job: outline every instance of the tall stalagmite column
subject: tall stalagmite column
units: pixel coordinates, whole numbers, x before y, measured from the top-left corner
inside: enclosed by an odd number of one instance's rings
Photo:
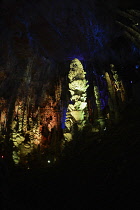
[[[111,113],[110,112],[111,116],[111,119],[116,123],[118,123],[120,119],[119,107],[117,102],[116,95],[116,91],[118,91],[117,86],[118,88],[118,75],[117,75],[115,70],[114,72],[114,65],[112,64],[109,66],[111,67],[111,71],[113,74],[113,80],[111,80],[109,73],[107,73],[106,71],[105,76],[107,82],[109,95],[109,105]]]
[[[101,105],[100,96],[100,92],[98,86],[94,86],[94,91],[95,99],[97,100],[95,100],[97,108],[98,121],[100,126],[100,130],[102,131],[104,129],[105,125],[105,121],[102,114]]]
[[[73,133],[74,125],[76,125],[78,130],[82,130],[86,123],[88,117],[87,104],[86,100],[87,96],[86,91],[89,85],[87,85],[87,81],[85,78],[85,73],[82,64],[79,60],[75,58],[71,63],[70,66],[70,70],[68,75],[69,81],[70,79],[69,87],[70,95],[71,93],[70,103],[68,106],[66,116],[66,120],[65,125],[66,127],[64,135],[66,141],[71,141]]]

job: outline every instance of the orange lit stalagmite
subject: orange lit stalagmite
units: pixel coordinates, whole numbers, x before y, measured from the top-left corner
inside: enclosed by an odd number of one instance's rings
[[[6,122],[7,110],[7,106],[6,99],[5,101],[2,97],[0,100],[0,132],[2,133],[3,130],[6,129]]]
[[[7,111],[8,113],[7,108],[7,102],[4,98],[0,98],[0,157],[1,155],[0,159],[3,155],[4,158],[5,150],[6,143],[5,145],[6,138],[6,134],[7,128],[6,130],[7,115]]]
[[[45,148],[46,149],[52,147],[52,139],[56,141],[57,141],[59,137],[58,135],[56,140],[55,135],[55,131],[59,129],[60,127],[60,121],[61,123],[60,116],[59,106],[61,91],[61,85],[56,85],[54,91],[55,89],[55,93],[53,97],[46,93],[44,99],[43,97],[41,106],[36,107],[31,103],[32,104],[27,103],[27,101],[28,95],[26,96],[27,98],[23,97],[23,99],[17,99],[15,103],[15,107],[11,128],[10,140],[12,140],[13,144],[13,159],[16,165],[17,164],[21,163],[26,165],[27,161],[27,157],[31,154],[36,150],[40,149],[40,153],[44,153]],[[53,149],[51,148],[51,152]]]

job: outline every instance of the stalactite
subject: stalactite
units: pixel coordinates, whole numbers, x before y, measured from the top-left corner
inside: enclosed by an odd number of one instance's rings
[[[127,10],[127,12],[134,16],[138,18],[140,18],[140,11],[139,10],[135,10],[131,9],[129,10]]]
[[[125,29],[125,33],[129,39],[133,42],[138,46],[140,45],[140,33],[135,30],[131,27],[129,27],[122,23],[118,21],[116,21],[118,25],[119,25],[123,28]]]
[[[138,48],[140,47],[140,43],[134,36],[129,33],[130,32],[125,31],[124,34],[128,39],[132,41],[134,45]]]
[[[128,20],[132,22],[132,24],[135,24],[137,20],[137,17],[130,13],[129,14],[129,10],[127,11],[117,10],[117,14],[121,16],[126,18]]]

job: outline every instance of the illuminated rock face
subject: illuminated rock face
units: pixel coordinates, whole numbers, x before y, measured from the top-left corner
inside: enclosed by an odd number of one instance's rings
[[[35,110],[37,111],[33,114],[31,114],[33,110],[33,107],[28,110],[27,105],[25,105],[24,101],[21,101],[17,100],[15,104],[15,110],[12,122],[11,129],[12,131],[10,135],[10,140],[13,141],[13,159],[16,165],[17,164],[22,160],[20,159],[25,159],[25,158],[28,154],[32,152],[35,147],[40,144],[41,138],[40,125],[39,114],[39,110]]]
[[[29,95],[24,96],[24,93],[22,97],[17,97],[14,106],[10,128],[9,139],[13,144],[12,157],[15,164],[19,164],[28,165],[28,156],[33,154],[33,152],[39,149],[40,153],[44,153],[44,150],[49,149],[53,152],[54,142],[51,141],[55,139],[55,142],[58,147],[57,140],[59,140],[59,132],[57,132],[60,129],[61,123],[60,108],[59,106],[61,94],[61,81],[60,84],[55,85],[54,90],[54,97],[50,96],[46,91],[45,96],[42,97],[42,104],[36,107],[30,99]],[[8,106],[6,100],[0,98],[0,135],[1,139],[0,143],[6,141],[7,131],[7,108]],[[56,132],[57,134],[57,139],[55,138]]]
[[[72,139],[73,131],[73,127],[76,123],[78,130],[82,130],[86,123],[88,117],[87,110],[87,104],[86,100],[87,96],[86,91],[88,87],[87,82],[87,81],[85,78],[85,74],[86,74],[83,68],[82,64],[79,60],[75,58],[71,63],[70,66],[70,70],[68,76],[68,77],[70,81],[69,85],[69,89],[71,96],[70,101],[71,101],[69,105],[68,106],[66,116],[66,120],[65,124],[66,128],[64,134],[65,140],[67,141],[71,141]]]

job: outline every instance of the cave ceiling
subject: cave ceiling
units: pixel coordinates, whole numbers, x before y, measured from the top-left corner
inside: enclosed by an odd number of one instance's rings
[[[137,58],[134,52],[134,46],[139,49],[139,39],[138,35],[139,31],[139,17],[140,19],[139,6],[137,1],[112,1],[111,0],[105,1],[90,1],[92,0],[84,1],[63,0],[57,1],[58,0],[47,1],[43,0],[37,1],[30,0],[28,1],[24,0],[20,1],[12,0],[2,1],[0,10],[1,16],[1,47],[1,54],[4,54],[6,50],[4,46],[6,42],[14,42],[13,47],[17,48],[17,53],[25,55],[29,58],[31,47],[34,51],[38,50],[42,56],[51,58],[59,63],[67,60],[71,60],[76,57],[82,60],[91,61],[95,60],[98,62],[117,62],[124,63]]]

